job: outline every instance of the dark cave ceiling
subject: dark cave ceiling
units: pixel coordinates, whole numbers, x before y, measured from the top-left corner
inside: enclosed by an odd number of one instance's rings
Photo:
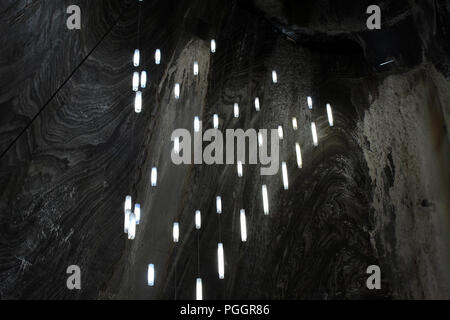
[[[291,0],[213,1],[143,1],[140,36],[137,35],[137,0],[75,0],[82,10],[82,27],[80,31],[66,30],[66,1],[30,1],[2,0],[0,6],[0,191],[0,299],[174,299],[193,299],[197,272],[197,235],[193,221],[195,209],[204,213],[200,234],[200,271],[204,284],[204,299],[283,299],[450,298],[449,136],[447,127],[450,110],[450,1],[377,1],[382,10],[382,30],[368,31],[366,25],[368,1],[295,1]],[[260,176],[259,165],[245,166],[243,178],[237,177],[235,165],[174,165],[171,160],[171,132],[177,128],[192,128],[193,117],[198,115],[209,129],[213,114],[220,114],[220,128],[285,128],[285,137],[280,143],[280,160],[288,163],[290,187],[284,191],[280,175]],[[131,90],[132,54],[139,40],[143,66],[150,75],[140,115],[133,112],[134,95]],[[123,234],[123,200],[129,194],[142,205],[142,221],[132,242]],[[219,224],[215,210],[215,195],[221,195],[223,202],[220,230],[225,249],[225,280],[218,280],[216,257]],[[382,289],[373,291],[366,289],[367,266],[376,264],[382,269]],[[79,265],[82,272],[82,290],[68,291],[66,285],[68,265]],[[246,208],[249,241],[241,243],[239,232],[239,211]],[[262,214],[261,184],[268,186],[271,214],[267,217]],[[147,287],[147,265],[154,262],[158,274],[154,287]],[[296,169],[294,146],[297,141],[302,147],[303,169]],[[176,246],[171,242],[172,222],[180,222],[180,241]],[[318,124],[319,147],[312,146],[310,122]],[[333,104],[334,126],[329,127],[325,109],[326,102]],[[150,187],[151,168],[158,167],[158,187]],[[172,99],[174,83],[182,83],[180,101]],[[158,47],[163,55],[161,65],[154,65],[153,54]],[[234,119],[232,109],[237,100],[241,108],[240,118]],[[214,37],[218,43],[217,52],[210,55],[209,42]],[[261,112],[255,112],[252,101],[257,95],[261,101]],[[196,78],[191,70],[194,59],[199,62],[200,72]],[[277,70],[280,82],[273,86],[270,76],[272,70]],[[309,111],[305,97],[312,96],[316,107]],[[292,131],[291,118],[298,119],[298,131]],[[395,61],[383,67],[379,64],[390,59]]]

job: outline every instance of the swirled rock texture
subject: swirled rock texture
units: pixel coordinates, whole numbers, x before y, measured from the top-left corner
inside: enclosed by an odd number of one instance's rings
[[[117,0],[77,1],[82,10],[82,30],[67,30],[66,4],[59,1],[5,1],[0,4],[1,31],[0,83],[0,299],[194,299],[196,277],[203,278],[204,299],[413,299],[450,298],[450,204],[449,189],[450,41],[450,1],[426,1],[413,5],[408,1],[379,1],[383,13],[382,30],[370,31],[365,27],[367,1],[351,1],[342,8],[332,1],[255,0],[251,1],[123,1]],[[176,165],[171,161],[172,132],[181,127],[193,132],[194,115],[202,119],[203,131],[213,127],[212,115],[219,114],[219,129],[274,129],[282,124],[285,138],[280,141],[280,160],[287,163],[290,189],[284,191],[280,171],[274,176],[260,176],[260,165],[244,165],[244,175],[239,179],[235,165]],[[123,204],[126,194],[142,205],[142,219],[133,242],[123,232]],[[150,84],[143,91],[143,109],[136,115],[131,82],[133,71],[147,70]],[[72,264],[81,267],[81,290],[68,290],[66,269]],[[381,290],[369,290],[366,285],[369,265],[381,267]],[[225,280],[217,279],[217,242],[225,244]],[[249,240],[243,244],[240,239],[239,209],[246,209]],[[270,216],[263,215],[261,185],[268,187]],[[147,264],[154,263],[156,270],[155,287],[147,286]],[[140,48],[143,60],[138,70],[132,66],[133,49]],[[172,223],[180,222],[180,243],[172,242]],[[302,146],[303,168],[297,168],[295,142]],[[194,210],[202,211],[202,229],[194,229]],[[313,120],[317,126],[319,145],[314,147],[310,130]],[[334,126],[329,126],[325,104],[333,105]],[[151,187],[151,168],[158,167],[158,186]],[[222,196],[223,214],[215,213],[215,196]],[[158,47],[162,53],[161,65],[154,65],[154,52]],[[180,100],[173,98],[174,83],[181,83]],[[233,117],[233,103],[240,103],[240,117]],[[217,53],[210,54],[209,40],[217,41]],[[199,62],[199,76],[192,74],[194,60]],[[254,98],[260,98],[261,111],[254,110]],[[308,110],[306,96],[313,97],[313,110]],[[272,83],[271,70],[277,71],[278,84]],[[298,130],[292,128],[292,117],[297,118]]]

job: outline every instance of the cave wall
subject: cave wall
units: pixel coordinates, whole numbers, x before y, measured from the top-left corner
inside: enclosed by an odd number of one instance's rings
[[[449,114],[448,21],[443,18],[450,8],[447,1],[437,1],[443,11],[430,13],[403,1],[387,11],[390,22],[384,37],[399,38],[419,16],[435,28],[416,31],[411,48],[405,43],[386,51],[372,50],[380,37],[355,27],[360,18],[338,10],[326,25],[318,23],[325,15],[311,14],[300,29],[285,13],[288,0],[272,15],[261,2],[187,1],[143,2],[141,33],[137,34],[137,5],[135,1],[79,2],[86,11],[81,32],[66,31],[64,12],[69,3],[10,1],[0,11],[8,22],[0,40],[9,54],[0,58],[1,147],[4,151],[30,122],[31,126],[0,159],[0,297],[7,298],[193,299],[197,270],[197,235],[194,226],[194,211],[199,208],[203,215],[200,243],[200,273],[204,281],[204,299],[290,299],[449,298],[450,243],[447,118]],[[235,165],[174,165],[170,158],[172,131],[177,128],[192,129],[195,115],[203,119],[203,129],[212,127],[212,114],[220,114],[220,128],[274,128],[283,124],[286,138],[280,142],[280,160],[288,163],[290,188],[284,192],[280,175],[260,176],[259,165],[244,166],[244,176],[238,179]],[[136,115],[133,109],[131,54],[139,41],[150,84],[144,92],[143,113]],[[127,193],[143,205],[143,216],[134,241],[127,240],[123,230],[123,201]],[[226,278],[218,281],[216,259],[219,223],[215,208],[215,195],[222,195],[224,210],[219,224],[225,248]],[[382,271],[382,291],[369,291],[366,287],[366,266],[378,264]],[[82,291],[66,290],[66,268],[75,263],[82,269]],[[239,211],[246,209],[249,239],[244,245],[239,238]],[[269,186],[270,217],[262,214],[261,184]],[[154,288],[146,286],[147,263],[154,263],[158,271]],[[181,243],[173,246],[170,227],[176,219],[181,224]],[[375,64],[395,50],[396,63],[381,70]],[[295,168],[295,141],[302,146],[303,169]],[[313,147],[309,122],[318,124],[319,146]],[[335,125],[329,128],[324,104],[333,105]],[[153,51],[159,47],[164,55],[161,66],[153,65]],[[150,187],[151,167],[158,166],[158,187]],[[176,102],[172,92],[175,82],[181,82],[181,98]],[[209,39],[217,39],[217,54],[209,54]],[[195,78],[191,72],[194,59],[199,60],[200,74]],[[65,80],[69,80],[44,109],[40,109]],[[255,112],[252,101],[256,95],[261,99],[261,112]],[[233,117],[233,102],[240,102],[240,119]],[[273,69],[278,71],[279,83],[274,86],[269,75]],[[307,110],[306,96],[314,96],[314,110]],[[297,117],[299,130],[292,131],[291,118]],[[47,33],[38,33],[36,26],[46,26]],[[318,6],[310,3],[311,12],[318,12]],[[359,5],[345,9],[358,12]],[[425,36],[435,31],[435,39]]]

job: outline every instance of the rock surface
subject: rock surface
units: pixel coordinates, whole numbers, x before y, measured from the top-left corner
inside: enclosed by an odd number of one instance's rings
[[[244,1],[144,1],[138,35],[138,2],[114,0],[80,1],[83,25],[79,32],[66,29],[66,4],[59,1],[34,2],[5,0],[0,6],[1,28],[0,83],[0,299],[193,299],[198,271],[204,281],[204,299],[354,299],[450,298],[450,215],[449,191],[450,37],[450,1],[425,1],[413,6],[408,1],[382,2],[383,29],[369,32],[365,25],[367,2],[356,0],[341,8],[326,0],[305,2],[264,0]],[[193,131],[194,115],[203,120],[203,129],[212,128],[212,115],[220,115],[220,129],[269,129],[284,126],[285,139],[280,142],[280,160],[288,163],[290,190],[284,191],[280,175],[260,176],[260,165],[244,165],[244,177],[238,178],[235,165],[174,165],[171,160],[171,132],[179,127]],[[134,114],[132,85],[132,52],[138,45],[149,77],[149,86],[143,90],[144,101],[142,114]],[[142,218],[134,241],[127,240],[123,230],[123,200],[129,194],[142,205]],[[74,264],[82,269],[82,291],[66,290],[67,267]],[[382,290],[367,290],[367,266],[379,265],[382,272]],[[225,280],[218,280],[216,249],[220,238],[225,248]],[[240,242],[239,211],[243,207],[247,212],[248,242]],[[261,185],[266,184],[269,190],[270,216],[263,216]],[[156,266],[156,286],[148,288],[146,279],[149,262]],[[181,223],[181,241],[175,246],[172,241],[172,222]],[[303,169],[296,169],[295,143],[302,145]],[[318,126],[319,146],[313,147],[310,126],[312,120]],[[198,233],[194,226],[194,211],[202,210],[202,230]],[[326,102],[333,106],[334,126],[329,127],[325,108]],[[215,211],[215,195],[222,195],[223,213],[219,218]],[[150,187],[151,167],[158,167],[158,187]],[[156,47],[162,50],[162,65],[154,65],[153,54]],[[173,99],[174,83],[181,83],[181,100]],[[209,39],[217,40],[217,53],[209,54]],[[233,103],[240,104],[240,119],[233,118]],[[253,98],[260,97],[261,112],[254,111]],[[308,110],[305,97],[313,96],[315,108]],[[196,78],[192,72],[193,61],[198,61],[200,73]],[[271,70],[277,70],[279,84],[271,83]],[[298,118],[298,131],[292,130],[292,116]],[[392,58],[396,61],[383,67],[378,64]]]

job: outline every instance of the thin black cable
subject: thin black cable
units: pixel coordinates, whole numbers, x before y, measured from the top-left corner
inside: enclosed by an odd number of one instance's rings
[[[141,1],[139,1],[138,4],[138,27],[137,34],[138,32],[137,37],[138,37],[137,41],[138,47],[136,48],[140,49],[140,37],[141,21]]]
[[[218,219],[219,231],[218,235],[219,233],[219,243],[222,243],[221,236],[221,214],[218,214]]]
[[[138,168],[139,170],[139,154],[140,156],[138,149],[137,150],[138,144],[137,138],[135,135],[135,129],[137,120],[133,122],[132,131],[132,138],[131,136],[132,141],[130,145],[132,146],[133,151],[137,152],[137,155],[135,161],[135,167],[134,184],[133,188],[136,192],[137,195],[137,187],[139,175]],[[141,27],[141,11],[142,13],[141,6],[141,1],[139,1],[138,4],[138,16],[137,39],[137,49],[139,50],[140,54],[139,68],[142,69],[143,61],[142,56],[142,51],[140,47],[140,42],[141,35],[140,37],[141,31],[140,33]],[[143,97],[142,89],[141,92],[141,97]],[[143,102],[142,101],[141,110],[143,106]],[[142,72],[139,73],[142,74]]]
[[[197,262],[198,266],[197,264],[198,270],[198,276],[200,279],[200,245],[199,241],[200,235],[199,237],[200,230],[198,230],[197,233]]]
[[[177,246],[175,242],[174,249],[175,262],[174,271],[174,300],[177,300]]]
[[[124,14],[122,12],[113,24],[108,30],[102,37],[99,41],[87,55],[77,66],[70,74],[67,79],[63,82],[49,99],[40,109],[31,120],[23,129],[19,134],[9,145],[2,153],[0,156],[0,161],[6,154],[14,145],[19,139],[30,127],[33,123],[41,114],[50,103],[55,97],[69,81],[78,70],[84,63],[92,54],[110,33],[117,24]]]

